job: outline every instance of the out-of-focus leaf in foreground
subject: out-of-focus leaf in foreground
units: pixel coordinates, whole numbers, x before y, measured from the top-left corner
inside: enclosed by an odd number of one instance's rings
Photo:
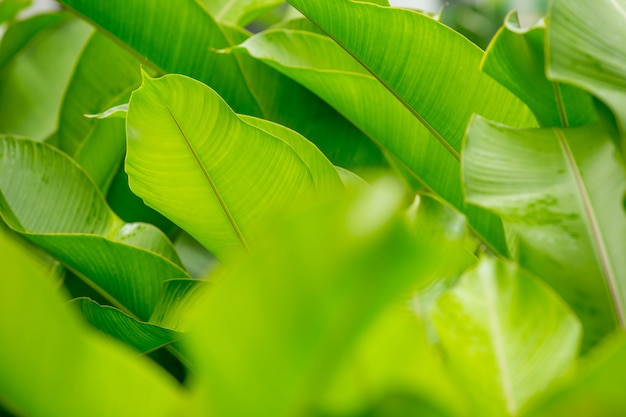
[[[304,415],[318,408],[326,386],[333,378],[345,357],[363,333],[382,312],[403,298],[408,299],[411,290],[421,288],[434,279],[442,263],[454,261],[464,250],[456,239],[448,241],[444,227],[434,234],[421,234],[411,229],[405,214],[398,213],[403,197],[402,187],[396,183],[385,181],[351,199],[323,201],[277,223],[265,236],[266,245],[248,260],[230,268],[211,290],[194,329],[190,333],[189,349],[198,368],[194,389],[209,414],[239,416],[267,415],[280,416]],[[367,389],[359,393],[361,403],[367,403]],[[239,399],[243,389],[247,392],[246,402]]]
[[[0,402],[12,412],[30,417],[133,416],[144,415],[168,417],[185,414],[187,396],[173,378],[150,361],[137,358],[136,353],[95,333],[86,327],[63,301],[62,296],[29,255],[18,247],[0,231],[0,251],[3,255],[3,277],[0,281],[0,334],[3,342],[0,346]]]

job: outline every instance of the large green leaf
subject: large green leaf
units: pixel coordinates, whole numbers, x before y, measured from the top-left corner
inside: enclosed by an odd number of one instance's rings
[[[0,136],[0,214],[10,227],[50,253],[78,274],[119,308],[144,320],[148,319],[158,300],[164,279],[186,277],[185,272],[171,243],[160,231],[151,225],[138,223],[125,223],[111,212],[96,186],[75,162],[50,146],[23,139]]]
[[[417,117],[391,92],[347,53],[328,37],[304,31],[271,30],[251,37],[233,51],[244,51],[304,85],[332,105],[350,121],[361,128],[368,136],[400,161],[401,165],[422,184],[467,214],[478,233],[486,237],[489,244],[498,245],[498,220],[489,213],[466,205],[462,193],[459,172],[459,161],[439,143]]]
[[[226,24],[244,26],[261,14],[272,9],[281,4],[284,0],[201,0],[217,21]]]
[[[549,385],[572,367],[577,356],[581,332],[580,323],[562,300],[546,286],[511,263],[506,263],[489,258],[483,258],[477,268],[465,274],[458,285],[440,298],[432,315],[440,339],[448,359],[450,368],[473,401],[475,407],[473,415],[488,416],[516,416],[542,393]]]
[[[127,416],[149,415],[166,417],[186,414],[187,395],[173,379],[151,361],[137,358],[135,353],[90,331],[67,306],[51,281],[45,277],[27,252],[21,250],[0,231],[0,251],[3,261],[3,277],[0,281],[0,330],[3,342],[0,346],[0,403],[16,414],[32,417]]]
[[[626,260],[625,254],[626,218],[622,201],[626,187],[626,176],[623,161],[608,128],[602,123],[577,128],[561,129],[512,129],[478,117],[470,125],[463,160],[463,172],[468,200],[496,212],[513,229],[519,240],[519,261],[523,266],[546,280],[565,298],[580,317],[584,325],[586,347],[596,342],[619,323],[623,327],[626,322]]]
[[[592,353],[581,365],[577,376],[549,394],[540,405],[529,412],[524,416],[541,417],[566,416],[571,417],[620,417],[626,415],[626,396],[624,396],[624,389],[626,382],[626,339],[622,333],[618,336],[613,337]]]
[[[0,4],[0,24],[4,23],[5,21],[13,19],[17,14],[21,10],[31,5],[33,0],[3,0]]]
[[[31,30],[38,26],[24,22],[11,26],[6,36],[13,39],[7,49],[4,66],[0,72],[0,132],[28,136],[41,142],[57,130],[57,119],[65,87],[71,75],[75,60],[91,30],[85,23],[66,15],[61,19],[48,19],[36,17],[38,23],[45,21],[49,24],[40,28],[35,37]],[[28,37],[11,33],[23,31],[27,33]],[[23,43],[16,40],[28,40]],[[15,50],[16,45],[21,49]],[[62,49],[57,47],[63,45]]]
[[[340,188],[340,180],[333,166],[313,145],[294,132],[266,121],[240,117],[211,89],[197,81],[183,76],[169,75],[156,80],[145,76],[142,87],[132,94],[127,119],[128,152],[126,163],[131,189],[151,206],[175,222],[221,259],[232,248],[248,248],[255,238],[256,229],[262,220],[281,211],[299,196],[311,196],[316,191],[321,192]]]
[[[546,36],[546,28],[544,19],[530,28],[521,29],[516,12],[512,12],[507,17],[503,26],[493,38],[483,58],[482,69],[524,101],[533,112],[542,127],[556,127],[580,126],[593,122],[596,118],[591,96],[575,87],[555,82],[547,79],[544,40]]]
[[[299,214],[281,219],[265,236],[265,246],[250,258],[232,267],[212,288],[198,318],[197,325],[190,333],[190,353],[198,367],[194,389],[209,415],[248,416],[266,415],[279,416],[306,415],[317,408],[325,389],[337,373],[343,361],[359,338],[380,314],[414,288],[419,289],[432,280],[440,266],[460,253],[458,242],[447,240],[447,230],[441,227],[436,234],[421,234],[411,229],[405,216],[399,216],[398,211],[403,199],[403,189],[398,183],[385,181],[348,201],[322,201],[312,207],[300,208]],[[245,390],[246,401],[239,400]],[[367,389],[359,394],[366,399]]]
[[[626,44],[623,40],[626,36],[626,0],[602,0],[591,2],[584,0],[554,0],[549,12],[548,43],[548,75],[552,78],[582,87],[601,99],[613,110],[620,126],[623,147],[626,140]]]

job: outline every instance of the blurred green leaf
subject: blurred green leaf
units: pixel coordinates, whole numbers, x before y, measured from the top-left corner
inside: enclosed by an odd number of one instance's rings
[[[187,409],[187,395],[172,378],[150,361],[137,358],[135,353],[90,331],[63,302],[62,297],[25,251],[19,248],[0,231],[0,251],[3,255],[3,272],[8,279],[0,279],[0,331],[3,341],[12,341],[0,344],[0,402],[18,415],[33,417],[131,416],[146,415],[167,417],[184,414]]]
[[[604,101],[614,113],[622,133],[622,147],[626,149],[626,64],[626,43],[622,41],[626,36],[626,0],[602,0],[591,2],[584,0],[553,0],[548,16],[549,22],[547,42],[548,65],[547,70],[550,77],[557,80],[573,84],[587,90]]]
[[[170,344],[179,339],[180,335],[169,329],[145,322],[141,322],[134,318],[111,306],[103,306],[88,298],[78,298],[72,300],[69,304],[79,309],[85,319],[92,325],[101,331],[133,347],[143,354],[153,351],[159,348]]]
[[[515,265],[490,258],[483,258],[475,269],[465,274],[457,286],[440,296],[432,315],[451,370],[475,405],[473,415],[490,416],[516,416],[539,396],[552,383],[567,372],[574,364],[577,356],[581,332],[580,323],[566,305],[555,293]]]
[[[189,351],[198,367],[194,390],[209,414],[237,416],[270,415],[275,416],[304,415],[316,409],[324,391],[359,338],[386,308],[414,288],[419,289],[434,279],[443,259],[453,259],[462,251],[456,242],[447,242],[443,228],[435,235],[420,235],[407,226],[407,217],[397,215],[403,198],[402,186],[394,182],[384,181],[348,201],[323,201],[310,208],[300,207],[299,214],[280,220],[265,236],[265,246],[249,259],[234,266],[214,285],[202,309],[196,326],[190,334]],[[241,392],[251,385],[256,389],[246,391],[246,401],[240,401]]]
[[[164,282],[161,296],[149,321],[163,327],[174,330],[183,332],[187,331],[190,324],[193,320],[196,310],[205,301],[208,289],[210,284],[203,280],[191,279],[172,279]]]
[[[530,417],[550,417],[557,416],[580,417],[620,417],[626,415],[626,396],[624,396],[624,386],[626,386],[626,339],[622,333],[608,339],[582,362],[577,376],[551,392],[541,404],[524,415]]]
[[[63,18],[34,17],[35,23],[24,21],[11,26],[4,37],[1,54],[3,64],[0,70],[0,132],[27,136],[39,141],[43,141],[57,130],[57,121],[63,95],[73,69],[76,58],[92,30],[90,26],[79,20],[64,14]],[[4,39],[10,39],[6,48]],[[33,29],[38,29],[35,36]]]
[[[144,78],[143,85],[131,97],[127,119],[128,151],[126,163],[131,189],[153,207],[184,229],[222,261],[226,253],[236,248],[245,249],[254,244],[256,230],[263,219],[280,212],[299,196],[312,196],[314,192],[322,192],[342,187],[339,178],[334,168],[319,150],[295,132],[260,119],[246,118],[236,115],[214,91],[197,81],[183,76],[169,75],[159,79]]]
[[[98,189],[79,166],[65,155],[50,146],[23,139],[0,136],[0,215],[11,228],[47,251],[84,279],[117,307],[143,320],[147,320],[155,306],[161,291],[161,284],[166,279],[187,276],[171,243],[160,231],[151,225],[138,223],[126,224],[110,211]]]
[[[517,235],[520,264],[545,280],[557,290],[580,317],[583,323],[585,336],[584,349],[594,344],[619,324],[623,327],[626,322],[626,260],[625,254],[626,218],[622,199],[626,188],[626,174],[623,161],[612,137],[612,132],[602,123],[567,129],[514,129],[477,117],[470,125],[463,158],[463,170],[468,201],[492,210],[501,216]]]
[[[507,17],[503,26],[496,34],[489,46],[483,59],[482,70],[506,87],[527,104],[542,127],[572,127],[584,125],[596,121],[594,105],[591,96],[575,87],[546,79],[546,66],[544,41],[546,37],[546,27],[543,20],[528,29],[520,28],[517,13],[512,11]]]

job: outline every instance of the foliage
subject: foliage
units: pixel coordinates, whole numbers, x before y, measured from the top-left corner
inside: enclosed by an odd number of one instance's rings
[[[625,0],[553,0],[545,20],[523,29],[512,11],[484,51],[434,17],[389,6],[386,0],[291,0],[286,20],[253,35],[246,29],[283,2],[275,0],[134,0],[61,0],[65,10],[19,20],[15,16],[29,1],[2,1],[0,15],[6,27],[0,46],[0,251],[4,273],[0,282],[0,413],[18,416],[448,416],[626,416],[626,260],[624,67]]]

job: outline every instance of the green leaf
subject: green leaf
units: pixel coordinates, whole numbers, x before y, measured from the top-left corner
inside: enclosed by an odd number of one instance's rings
[[[146,415],[166,417],[185,414],[187,395],[173,379],[151,361],[137,358],[136,353],[87,329],[65,303],[51,281],[44,276],[28,253],[19,248],[0,231],[0,251],[3,255],[3,274],[12,279],[0,279],[0,330],[3,340],[12,342],[0,344],[0,402],[17,415],[36,417],[57,417]]]
[[[336,375],[330,384],[324,388],[325,395],[320,403],[321,415],[361,416],[360,415],[388,417],[413,415],[426,416],[451,416],[464,415],[467,405],[464,398],[455,387],[443,364],[440,352],[427,340],[423,323],[407,310],[406,305],[394,305],[382,313],[359,339],[337,371]]]
[[[131,97],[127,119],[128,152],[126,163],[131,189],[153,207],[180,226],[219,258],[235,248],[245,248],[254,243],[256,230],[263,219],[280,212],[299,196],[310,196],[314,193],[337,189],[341,184],[334,168],[314,146],[294,132],[270,122],[239,116],[211,89],[197,81],[183,76],[169,75],[156,80],[145,76],[143,84]]]
[[[460,248],[445,241],[446,229],[433,236],[417,234],[406,224],[406,217],[397,215],[403,198],[402,186],[394,182],[385,181],[348,201],[322,201],[311,208],[301,207],[298,215],[284,217],[267,232],[263,249],[228,270],[213,287],[199,314],[196,327],[190,332],[189,350],[198,366],[198,378],[193,388],[209,415],[247,416],[259,414],[278,416],[305,415],[315,409],[324,391],[359,338],[382,312],[414,287],[419,288],[432,280],[442,259],[456,256]],[[246,401],[240,401],[241,392],[251,385],[256,389],[247,391]]]
[[[37,20],[37,24],[21,22],[10,27],[6,36],[12,39],[3,57],[6,61],[0,72],[0,107],[3,111],[0,115],[0,132],[28,136],[41,142],[56,131],[58,115],[65,87],[71,75],[75,60],[92,29],[85,23],[65,16],[60,19],[32,18]],[[35,37],[32,31],[35,28],[39,29]],[[48,24],[43,27],[38,25],[44,22]]]
[[[596,120],[594,106],[591,96],[575,87],[546,79],[546,62],[544,50],[544,40],[546,36],[546,26],[543,20],[529,28],[522,29],[519,24],[517,13],[512,11],[506,18],[504,26],[498,31],[489,45],[482,62],[482,69],[525,102],[533,112],[542,127],[571,127],[585,125]]]
[[[132,317],[113,307],[107,306],[103,306],[88,298],[78,298],[71,301],[70,304],[79,309],[85,319],[96,328],[105,333],[137,349],[140,353],[145,354],[172,343],[180,337],[177,333],[169,329],[149,323],[139,321]]]
[[[75,159],[85,169],[105,193],[123,159],[125,144],[124,122],[119,120],[98,120],[85,117],[88,115],[100,113],[120,103],[127,103],[132,90],[138,87],[141,81],[139,65],[139,60],[101,33],[95,32],[89,39],[78,60],[64,98],[59,119],[59,147]]]
[[[246,52],[302,84],[321,97],[367,134],[372,140],[398,159],[403,167],[423,185],[468,215],[470,221],[482,236],[491,237],[488,243],[502,237],[490,229],[497,228],[499,221],[489,213],[466,205],[462,191],[459,173],[460,169],[458,160],[439,143],[417,117],[382,84],[347,53],[328,37],[302,31],[270,30],[252,37],[233,50]],[[378,103],[374,108],[370,103]]]
[[[217,21],[226,24],[244,26],[263,13],[272,9],[283,3],[283,0],[202,0],[202,2],[212,14]]]
[[[622,41],[626,36],[626,0],[601,0],[593,2],[582,0],[554,0],[549,11],[548,43],[547,47],[548,59],[547,73],[551,78],[578,86],[590,92],[604,101],[614,112],[622,133],[622,147],[626,140],[626,56],[626,44]]]
[[[0,4],[0,24],[8,20],[12,19],[23,9],[31,5],[33,0],[3,0]]]
[[[572,367],[577,356],[581,332],[580,323],[561,299],[549,289],[513,264],[483,257],[477,268],[465,274],[458,286],[441,296],[431,314],[448,360],[450,368],[473,401],[475,408],[473,415],[490,416],[516,416],[531,403],[552,383]]]
[[[626,397],[622,394],[626,384],[626,339],[622,333],[613,337],[588,356],[581,365],[577,376],[549,394],[541,405],[524,415],[530,417],[550,417],[557,416],[580,417],[620,417],[626,414]]]
[[[576,128],[531,129],[521,130],[509,128],[478,117],[471,123],[463,158],[463,174],[467,187],[466,191],[468,200],[496,212],[518,237],[519,263],[552,285],[582,319],[585,332],[585,349],[609,332],[619,323],[623,327],[626,322],[626,261],[625,252],[626,218],[622,200],[626,186],[626,175],[623,161],[607,127],[602,123]]]
[[[151,225],[138,223],[126,224],[112,213],[95,185],[74,161],[50,146],[23,139],[0,137],[0,194],[3,198],[0,205],[0,215],[11,228],[47,251],[84,279],[117,307],[146,321],[155,307],[164,279],[187,276],[171,243],[160,231]]]

